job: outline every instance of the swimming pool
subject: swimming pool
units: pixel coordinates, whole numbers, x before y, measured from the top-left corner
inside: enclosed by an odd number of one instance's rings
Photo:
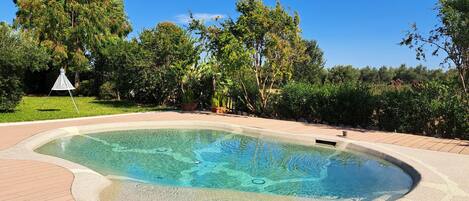
[[[315,198],[344,199],[370,200],[381,198],[395,199],[407,193],[412,186],[412,178],[401,169],[393,164],[370,155],[340,150],[330,147],[298,145],[266,138],[259,138],[223,131],[196,129],[149,129],[140,130],[116,131],[63,137],[50,142],[35,150],[40,153],[58,157],[84,165],[104,175],[114,175],[156,185],[221,189],[268,194]]]

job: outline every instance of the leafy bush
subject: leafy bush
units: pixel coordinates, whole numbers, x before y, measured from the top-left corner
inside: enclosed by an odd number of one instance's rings
[[[296,84],[289,84],[284,87],[280,96],[279,101],[277,104],[277,111],[279,116],[286,118],[293,119],[297,119],[304,118],[310,120],[318,117],[320,115],[314,110],[318,108],[312,105],[313,96],[319,94],[315,90],[314,86],[312,85],[301,83]],[[316,101],[320,101],[317,98]]]
[[[289,84],[283,88],[277,108],[278,115],[285,118],[304,119],[316,122],[325,122],[335,124],[340,124],[366,127],[371,125],[371,119],[374,109],[374,99],[368,87],[353,84],[333,85],[312,85],[301,83]]]
[[[110,82],[105,82],[104,84],[100,86],[99,93],[99,98],[105,100],[113,100],[118,98],[117,90],[116,89],[114,84]]]
[[[81,87],[77,88],[77,95],[86,96],[93,96],[93,80],[83,80],[82,82],[81,80],[80,86]]]
[[[3,68],[0,68],[0,112],[12,111],[21,100],[23,93],[21,83],[21,78],[19,77],[6,72],[5,68],[1,67]]]
[[[340,124],[353,126],[368,127],[372,124],[372,116],[374,111],[375,105],[375,97],[371,93],[369,87],[365,85],[355,84],[343,84],[337,86],[335,90],[333,90],[329,97],[328,103],[328,112],[323,112],[323,117],[325,121],[335,124]]]
[[[141,68],[137,69],[138,75],[132,78],[132,84],[130,94],[131,92],[131,99],[141,103],[164,104],[175,104],[177,94],[179,90],[177,81],[174,72],[169,69],[157,68]]]
[[[452,91],[450,85],[433,82],[428,82],[419,85],[407,86],[396,88],[389,86],[376,88],[371,88],[366,85],[360,84],[320,85],[313,85],[301,83],[292,83],[285,86],[282,90],[275,108],[276,117],[291,119],[302,119],[314,122],[319,122],[340,125],[367,127],[376,127],[382,130],[421,134],[450,138],[469,138],[469,102],[465,95]]]
[[[464,95],[459,95],[455,92],[451,91],[448,85],[435,82],[429,82],[418,86],[408,87],[401,89],[397,89],[385,91],[379,96],[379,107],[377,108],[378,118],[378,127],[384,130],[422,134],[441,137],[452,137],[467,138],[469,131],[469,105]]]
[[[35,45],[34,43],[26,34],[12,30],[7,24],[0,23],[0,112],[5,112],[14,110],[14,109],[21,99],[23,94],[23,86],[22,81],[26,69],[37,70],[45,67],[49,57],[46,53],[45,50]]]

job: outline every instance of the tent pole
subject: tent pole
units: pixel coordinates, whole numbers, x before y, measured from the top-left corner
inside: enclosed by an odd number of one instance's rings
[[[79,111],[73,97],[71,92],[72,91],[68,90],[69,93],[73,103],[78,114],[79,114]]]

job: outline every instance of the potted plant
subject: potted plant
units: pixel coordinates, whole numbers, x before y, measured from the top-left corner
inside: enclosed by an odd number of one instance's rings
[[[195,95],[193,91],[191,90],[185,90],[182,97],[182,102],[181,109],[184,111],[194,111],[197,109],[198,103],[197,103]]]
[[[190,66],[185,66],[181,64],[176,65],[176,69],[180,69],[179,73],[181,74],[180,84],[181,90],[181,96],[182,100],[181,109],[184,111],[195,111],[198,106],[198,93],[197,88],[200,87],[200,80],[203,75],[204,77],[205,69],[204,67],[192,65]]]
[[[228,98],[227,98],[220,93],[215,93],[212,98],[212,111],[213,113],[222,114],[227,112],[227,106]]]

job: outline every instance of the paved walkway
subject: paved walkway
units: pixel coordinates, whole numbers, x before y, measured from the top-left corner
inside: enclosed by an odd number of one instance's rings
[[[94,124],[107,123],[120,123],[140,121],[164,121],[191,120],[223,122],[245,126],[262,128],[299,134],[316,134],[337,136],[341,134],[343,128],[339,128],[322,125],[308,124],[297,122],[286,121],[230,115],[217,115],[205,113],[196,114],[192,113],[162,112],[156,113],[151,113],[133,114],[105,117],[52,121],[36,123],[0,124],[0,151],[10,148],[19,142],[41,132],[57,128]],[[7,200],[73,200],[70,189],[73,181],[73,174],[64,168],[55,165],[31,161],[7,160],[0,160],[0,201]],[[441,139],[436,138],[404,134],[390,133],[371,131],[361,131],[352,129],[348,131],[348,138],[354,140],[398,145],[406,147],[458,154],[469,155],[469,141]]]

